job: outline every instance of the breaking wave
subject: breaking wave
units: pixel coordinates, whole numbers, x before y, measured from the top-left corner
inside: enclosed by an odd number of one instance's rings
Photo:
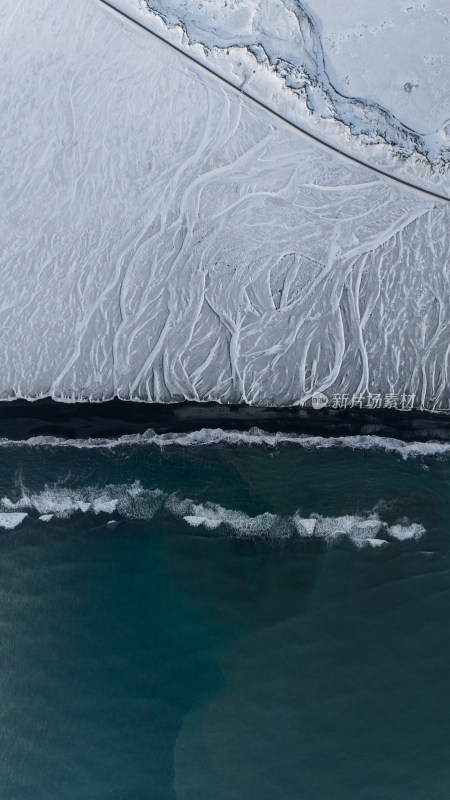
[[[188,498],[184,499],[175,493],[165,493],[158,489],[146,489],[137,481],[132,484],[110,485],[100,488],[89,487],[76,489],[56,485],[50,486],[39,492],[31,492],[22,486],[20,497],[15,500],[4,496],[0,501],[0,526],[6,529],[16,528],[29,514],[43,522],[50,522],[53,518],[66,519],[75,514],[89,514],[113,517],[109,522],[116,522],[122,519],[147,521],[152,519],[158,511],[183,521],[189,526],[211,532],[221,529],[222,534],[241,538],[276,539],[321,539],[329,543],[346,537],[357,547],[369,546],[376,547],[388,544],[389,540],[403,541],[420,538],[425,532],[423,525],[403,519],[391,525],[384,521],[374,511],[366,514],[328,517],[316,513],[304,518],[299,511],[290,516],[282,516],[267,512],[254,516],[210,502],[198,503]]]
[[[0,439],[0,447],[65,447],[93,449],[111,449],[132,446],[156,445],[161,448],[171,446],[188,447],[223,444],[232,446],[245,445],[262,445],[270,447],[276,447],[283,444],[295,444],[310,450],[336,448],[345,448],[364,451],[379,450],[400,455],[403,459],[422,457],[447,457],[450,453],[450,442],[429,441],[423,442],[407,442],[395,438],[372,435],[331,436],[327,437],[284,432],[270,433],[255,427],[247,431],[243,431],[203,428],[198,431],[158,433],[150,429],[143,433],[125,435],[113,438],[90,438],[68,439],[52,436],[42,436],[32,437],[24,440]]]

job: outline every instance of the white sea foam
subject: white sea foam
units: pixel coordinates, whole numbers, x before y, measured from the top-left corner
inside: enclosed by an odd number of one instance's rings
[[[375,538],[378,533],[388,530],[387,525],[378,518],[373,516],[367,517],[351,515],[336,517],[318,517],[315,533],[323,537],[328,540],[343,536],[347,536],[356,544]]]
[[[249,538],[262,538],[281,539],[297,537],[322,539],[330,543],[344,537],[348,538],[357,547],[369,546],[380,547],[388,543],[385,537],[402,541],[408,539],[417,539],[426,533],[422,524],[413,523],[403,520],[401,524],[390,526],[374,514],[363,515],[346,515],[335,517],[326,517],[317,514],[305,519],[296,514],[291,517],[283,517],[268,512],[252,517],[243,512],[229,509],[213,503],[196,504],[189,500],[181,500],[175,495],[171,495],[165,501],[164,508],[194,527],[203,527],[210,531],[222,526],[235,536]]]
[[[183,501],[180,506],[176,498],[170,498],[166,505],[176,516],[181,516],[187,523],[196,527],[203,525],[206,529],[213,530],[224,524],[234,535],[260,538],[267,536],[279,538],[292,535],[292,520],[288,520],[268,512],[252,517],[243,512],[228,509],[214,503],[196,504],[189,500]],[[183,514],[186,504],[190,507],[191,513]]]
[[[424,528],[421,524],[413,523],[411,524],[407,523],[405,524],[398,524],[391,526],[389,530],[390,536],[400,541],[403,541],[409,539],[418,539],[422,537],[425,532]]]
[[[207,516],[191,515],[187,515],[182,518],[193,527],[197,527],[202,525],[209,529],[214,529],[220,526],[221,520],[212,518]]]
[[[81,449],[113,449],[122,447],[155,445],[161,448],[172,446],[187,447],[223,444],[232,446],[245,445],[263,445],[269,447],[275,447],[285,444],[295,444],[309,450],[339,448],[357,450],[379,450],[400,455],[403,459],[436,456],[445,457],[450,455],[450,441],[406,442],[400,439],[375,435],[321,436],[284,432],[271,433],[255,427],[248,431],[226,430],[219,428],[204,428],[189,432],[171,432],[158,434],[152,428],[142,433],[125,435],[113,438],[87,438],[69,439],[52,436],[31,437],[24,440],[0,439],[0,447],[69,447]]]
[[[375,539],[369,538],[357,543],[354,543],[359,547],[365,546],[369,546],[373,548],[377,548],[382,547],[388,544],[389,543],[385,540],[381,539]]]
[[[49,487],[39,492],[29,492],[23,489],[20,497],[14,501],[7,497],[3,497],[0,501],[0,509],[7,512],[30,511],[38,512],[39,518],[48,521],[53,516],[60,518],[67,518],[76,513],[110,514],[117,511],[123,516],[129,518],[150,519],[163,502],[164,494],[158,490],[143,490],[139,482],[129,485],[110,485],[100,489],[92,487],[75,489],[58,485]]]
[[[314,535],[317,524],[317,519],[313,518],[303,519],[298,516],[299,515],[294,515],[293,520],[294,525],[300,537],[306,537]]]
[[[11,512],[9,513],[0,513],[0,527],[8,530],[16,528],[27,517],[27,513]]]
[[[85,487],[77,489],[58,486],[48,486],[40,492],[31,492],[24,489],[16,501],[4,496],[0,501],[0,523],[3,527],[12,528],[19,524],[29,514],[36,513],[41,521],[50,521],[53,517],[65,519],[76,514],[110,515],[113,511],[123,519],[151,520],[157,511],[161,511],[185,522],[191,527],[214,531],[221,529],[222,534],[243,538],[289,539],[293,538],[320,539],[330,544],[342,538],[347,538],[357,547],[369,546],[380,547],[389,540],[402,541],[419,538],[426,533],[422,524],[403,519],[390,526],[373,512],[363,515],[348,514],[334,517],[316,514],[306,517],[297,512],[293,515],[283,516],[267,512],[252,516],[240,510],[227,508],[214,502],[197,503],[191,499],[181,497],[176,493],[165,493],[157,489],[146,489],[138,481],[132,484],[110,485],[101,488]],[[107,525],[117,524],[117,520],[108,520]]]
[[[92,508],[95,514],[102,513],[112,513],[117,509],[118,499],[108,499],[101,497],[102,498],[95,499],[92,503]]]

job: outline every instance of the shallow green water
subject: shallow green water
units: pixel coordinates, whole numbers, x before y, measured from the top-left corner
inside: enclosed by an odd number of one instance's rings
[[[444,800],[450,794],[450,623],[450,458],[401,458],[399,454],[345,449],[307,450],[293,443],[276,447],[218,445],[196,447],[131,446],[112,450],[47,447],[7,447],[0,449],[0,495],[29,515],[12,530],[0,529],[0,794],[1,800],[102,798],[163,800],[299,800],[312,798],[344,800]],[[291,521],[298,508],[302,517],[373,516],[374,511],[388,525],[418,523],[426,529],[421,538],[399,541],[387,531],[384,547],[357,547],[348,536],[297,538]],[[247,520],[267,512],[275,516],[252,527]],[[192,519],[192,507],[208,517],[206,524]],[[48,523],[37,518],[46,511],[55,515]]]

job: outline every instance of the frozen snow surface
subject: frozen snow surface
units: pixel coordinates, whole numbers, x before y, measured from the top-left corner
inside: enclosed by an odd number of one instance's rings
[[[372,100],[394,113],[397,119],[417,132],[432,134],[450,122],[450,6],[447,0],[434,0],[424,3],[411,0],[360,0],[356,3],[332,0],[308,0],[306,7],[316,20],[320,34],[329,75],[334,85],[343,94]]]
[[[380,168],[417,184],[432,187],[448,195],[450,148],[450,9],[437,0],[427,4],[410,5],[410,0],[346,0],[312,0],[308,4],[295,0],[134,0],[110,0],[115,5],[172,40],[255,97],[263,101],[306,130],[360,159],[369,161]]]
[[[5,1],[0,11],[3,46],[1,97],[3,116],[1,175],[3,196],[0,311],[0,398],[49,396],[69,400],[127,399],[168,402],[186,399],[287,406],[307,402],[314,391],[333,396],[409,397],[416,407],[449,408],[449,203],[405,187],[312,141],[139,27],[112,13],[96,0]],[[448,195],[448,145],[439,107],[425,136],[405,126],[393,86],[380,86],[376,101],[337,99],[320,42],[320,2],[311,17],[299,3],[211,3],[177,2],[151,3],[169,24],[136,2],[116,3],[151,24],[226,77],[241,78],[267,105],[340,146],[341,138],[364,161]],[[247,39],[265,24],[260,50]],[[373,125],[363,136],[358,126],[364,117]],[[334,11],[336,32],[346,27]]]

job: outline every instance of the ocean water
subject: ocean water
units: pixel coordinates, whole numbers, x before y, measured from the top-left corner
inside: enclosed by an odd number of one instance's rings
[[[332,440],[202,432],[194,436],[138,437],[99,444],[42,437],[29,444],[2,441],[0,449],[0,792],[2,800],[48,799],[187,800],[443,800],[450,795],[450,634],[450,445],[414,445],[370,436]]]

